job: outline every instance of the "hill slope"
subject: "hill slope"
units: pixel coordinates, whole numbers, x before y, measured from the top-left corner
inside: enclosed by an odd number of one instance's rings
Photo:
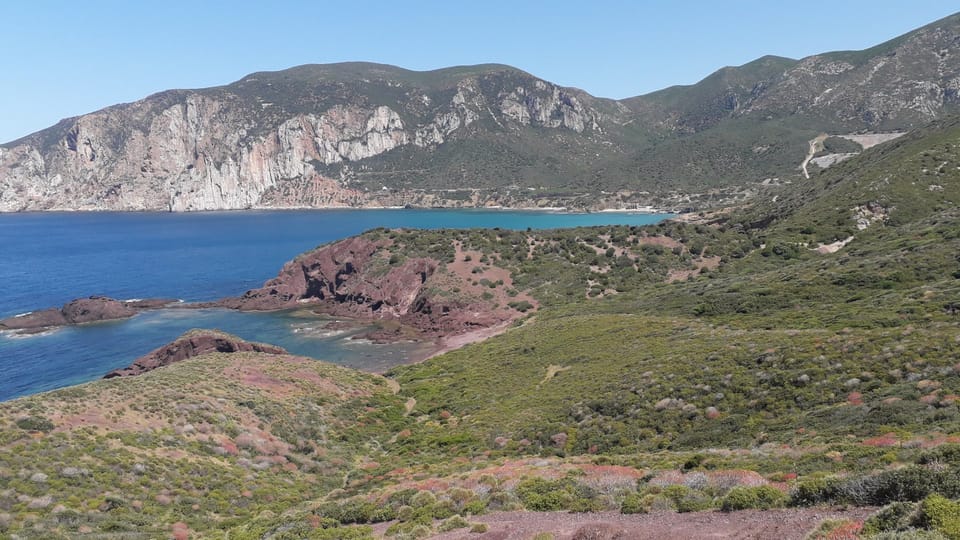
[[[341,255],[353,245],[373,251],[355,273],[365,279],[409,268],[424,306],[437,306],[430,323],[443,326],[442,306],[499,305],[519,320],[504,334],[416,365],[397,368],[386,379],[285,355],[239,353],[193,358],[136,377],[107,380],[0,404],[0,530],[25,538],[108,534],[149,537],[165,534],[242,538],[365,538],[377,534],[420,537],[469,526],[478,514],[512,509],[639,512],[761,508],[833,503],[872,507],[901,500],[902,522],[882,522],[883,527],[941,528],[932,504],[955,508],[931,495],[960,496],[960,340],[956,339],[960,296],[960,120],[948,118],[876,148],[802,182],[776,188],[750,209],[646,227],[603,227],[550,231],[375,231],[301,256],[280,275],[330,276],[322,251]],[[336,292],[359,314],[380,302],[345,278]],[[611,535],[630,525],[611,513],[590,516]],[[430,277],[418,276],[427,260],[435,267]],[[385,290],[384,312],[397,306]]]

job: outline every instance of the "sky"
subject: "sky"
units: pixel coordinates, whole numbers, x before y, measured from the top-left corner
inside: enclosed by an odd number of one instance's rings
[[[195,88],[227,84],[255,71],[277,70],[308,63],[371,61],[417,70],[490,62],[510,64],[554,83],[581,88],[596,96],[620,98],[643,94],[676,84],[693,84],[722,66],[743,64],[766,54],[797,58],[828,51],[867,48],[948,15],[957,8],[942,0],[836,0],[832,2],[783,2],[776,0],[600,0],[584,1],[494,0],[472,1],[362,0],[333,2],[318,0],[256,2],[209,0],[89,0],[83,1],[11,0],[0,7],[0,142],[11,141],[67,118],[171,88]]]

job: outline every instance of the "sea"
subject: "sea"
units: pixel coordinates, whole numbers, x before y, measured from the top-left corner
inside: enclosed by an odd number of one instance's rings
[[[75,298],[101,294],[118,299],[173,298],[188,302],[205,301],[239,295],[275,276],[285,262],[314,247],[379,227],[432,229],[463,228],[545,229],[612,224],[645,225],[669,218],[669,214],[622,212],[572,213],[543,211],[418,209],[349,210],[344,209],[183,213],[34,213],[0,214],[0,319],[43,308],[58,307]],[[126,320],[67,327],[25,336],[0,331],[0,401],[93,380],[174,339],[191,328],[215,328],[250,340],[276,344],[298,354],[370,371],[381,371],[406,362],[416,353],[416,344],[380,345],[352,338],[366,329],[325,331],[326,322],[297,311],[270,313],[242,313],[221,309],[163,309],[145,312]]]

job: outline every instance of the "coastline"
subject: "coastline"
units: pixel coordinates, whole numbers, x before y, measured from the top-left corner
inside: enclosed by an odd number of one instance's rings
[[[237,213],[304,211],[360,211],[364,210],[381,211],[389,210],[444,211],[493,211],[516,212],[537,212],[571,214],[615,213],[634,214],[677,214],[684,213],[681,209],[675,208],[657,207],[649,205],[626,208],[621,207],[581,208],[566,206],[513,206],[497,205],[475,206],[422,206],[407,205],[363,206],[335,205],[319,206],[254,206],[242,208],[231,208],[192,210],[174,210],[154,208],[132,209],[86,208],[76,208],[60,207],[45,209],[0,210],[0,215],[61,214],[176,214]]]
[[[402,229],[431,228],[502,228],[513,230],[652,223],[668,217],[624,208],[616,212],[580,212],[561,207],[402,208],[252,209],[247,211],[178,212],[168,218],[169,212],[68,212],[59,216],[54,212],[31,212],[22,219],[0,217],[13,253],[22,253],[21,266],[34,264],[30,258],[37,238],[54,238],[57,242],[49,244],[50,255],[58,252],[60,243],[89,255],[73,262],[94,270],[69,281],[50,279],[62,274],[60,265],[49,265],[24,274],[20,268],[12,268],[15,290],[0,310],[0,314],[21,321],[40,306],[65,304],[87,294],[109,295],[125,307],[156,295],[165,296],[164,309],[183,313],[191,327],[218,328],[255,341],[287,345],[240,329],[256,327],[257,323],[231,322],[225,328],[183,312],[212,306],[217,300],[261,285],[276,276],[282,264],[323,245],[385,225]],[[105,358],[123,358],[114,365],[105,365],[103,372],[128,363],[138,355],[125,352],[142,339],[134,334],[156,335],[159,317],[145,315],[125,324],[90,322],[62,332],[45,330],[29,335],[4,333],[0,345],[11,361],[47,362],[68,367],[72,361],[58,351],[71,350],[70,357],[92,367]],[[407,362],[417,362],[499,334],[508,329],[507,325],[460,334],[428,335],[418,338],[424,349],[406,354]],[[132,252],[130,270],[117,269],[112,253],[119,247]],[[26,368],[15,373],[31,384],[47,378],[33,375]],[[340,356],[300,353],[340,364]],[[109,337],[118,340],[101,348],[89,341]],[[195,286],[183,279],[184,272],[205,285]],[[347,212],[366,210],[395,210],[385,214]],[[302,212],[302,216],[286,218],[286,212]],[[373,364],[364,370],[375,372],[380,368]],[[68,377],[56,376],[50,380],[64,380]],[[180,334],[170,334],[164,343]],[[61,337],[47,339],[54,332]],[[639,217],[620,217],[631,213]],[[398,353],[387,356],[399,359]]]

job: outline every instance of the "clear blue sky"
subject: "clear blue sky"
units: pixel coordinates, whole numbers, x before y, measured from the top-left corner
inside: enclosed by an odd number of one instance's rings
[[[830,50],[866,48],[950,14],[955,7],[942,0],[837,0],[830,2],[782,2],[778,0],[701,0],[565,1],[420,1],[412,0],[376,1],[275,0],[271,2],[183,0],[91,0],[83,1],[28,0],[4,2],[0,16],[0,141],[9,141],[48,126],[65,117],[86,113],[115,103],[132,101],[167,88],[194,88],[228,83],[254,71],[281,69],[301,64],[361,60],[393,64],[416,70],[489,62],[510,64],[553,82],[581,88],[595,95],[619,98],[645,93],[675,84],[691,84],[724,65],[740,65],[767,53],[797,58]]]

